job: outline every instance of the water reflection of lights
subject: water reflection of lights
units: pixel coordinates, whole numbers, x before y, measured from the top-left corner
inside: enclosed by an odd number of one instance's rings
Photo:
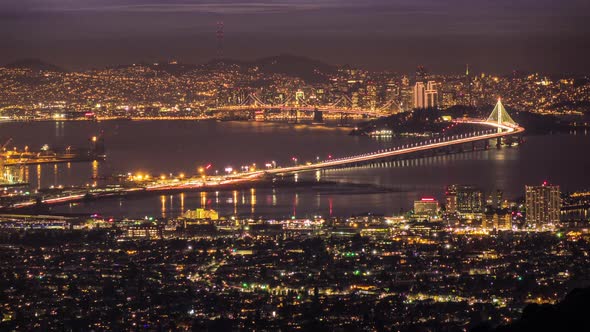
[[[165,195],[161,195],[160,197],[161,205],[161,214],[164,219],[166,216],[166,197]]]
[[[251,188],[250,192],[251,194],[250,203],[251,201],[251,213],[254,214],[256,205],[256,192],[255,188]]]
[[[180,212],[183,213],[185,212],[185,207],[184,209],[185,201],[185,195],[186,194],[182,193],[180,195]]]

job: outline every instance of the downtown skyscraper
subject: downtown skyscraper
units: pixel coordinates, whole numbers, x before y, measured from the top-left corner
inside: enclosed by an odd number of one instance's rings
[[[560,222],[560,210],[561,204],[560,191],[560,187],[556,185],[551,185],[545,182],[539,186],[525,186],[526,206],[526,220],[528,224],[535,228],[549,228]]]

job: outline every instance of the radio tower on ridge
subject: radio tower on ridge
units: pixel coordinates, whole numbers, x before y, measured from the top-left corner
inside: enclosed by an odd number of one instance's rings
[[[217,50],[216,55],[218,59],[222,59],[224,55],[223,49],[224,29],[224,22],[222,21],[217,21],[216,40],[217,38]]]

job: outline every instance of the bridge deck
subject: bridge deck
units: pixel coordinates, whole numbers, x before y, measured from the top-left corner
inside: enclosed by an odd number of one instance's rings
[[[314,164],[289,167],[273,169],[265,171],[259,171],[259,173],[266,174],[282,174],[307,171],[337,167],[358,163],[390,158],[401,155],[450,146],[485,140],[494,139],[517,134],[524,132],[524,128],[516,126],[510,126],[478,120],[462,119],[455,122],[463,123],[478,124],[493,127],[501,130],[500,132],[477,135],[467,137],[463,137],[455,139],[444,140],[439,142],[425,143],[415,146],[410,146],[405,148],[393,149],[337,159]]]

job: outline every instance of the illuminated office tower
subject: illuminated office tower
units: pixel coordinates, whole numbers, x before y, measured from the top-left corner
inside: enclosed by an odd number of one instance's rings
[[[525,186],[526,206],[526,220],[528,224],[536,228],[551,228],[558,224],[560,219],[560,210],[561,204],[560,191],[560,187],[556,185],[551,185],[545,182],[540,186]]]
[[[373,111],[376,109],[377,101],[377,87],[373,84],[369,84],[366,89],[367,89],[367,103],[370,109]]]
[[[498,209],[506,208],[505,207],[503,199],[503,191],[501,190],[497,190],[494,192],[489,193],[489,194],[486,199],[486,206],[492,207]]]
[[[466,185],[451,185],[447,187],[446,194],[446,198],[447,212],[452,213],[457,213],[461,218],[470,219],[479,219],[483,216],[484,208],[484,196],[482,191],[474,186]]]
[[[353,110],[354,109],[358,109],[359,107],[359,98],[360,100],[359,93],[356,91],[352,93],[351,102]]]
[[[411,85],[410,87],[410,82],[408,78],[405,76],[401,79],[400,96],[401,106],[404,111],[409,111],[412,109],[413,105],[413,93]]]
[[[437,84],[433,81],[428,81],[426,89],[424,93],[425,104],[425,108],[434,108],[438,107],[439,104],[438,99],[438,95]]]
[[[446,208],[446,212],[451,213],[456,213],[457,211],[457,191],[456,193],[457,186],[455,185],[451,185],[446,188],[445,197]]]
[[[428,89],[425,93],[425,108],[436,108],[438,105],[438,95],[437,91],[428,91]]]
[[[426,85],[421,81],[415,83],[413,94],[414,94],[414,109],[434,108],[438,107],[439,103],[438,96],[437,84],[433,81],[428,81]]]
[[[425,108],[425,86],[423,82],[416,82],[413,93],[414,97],[414,102],[413,104],[415,109],[418,109]]]
[[[433,81],[428,81],[427,86],[425,92],[425,103],[427,108],[435,108],[439,106],[439,102],[437,84]]]

